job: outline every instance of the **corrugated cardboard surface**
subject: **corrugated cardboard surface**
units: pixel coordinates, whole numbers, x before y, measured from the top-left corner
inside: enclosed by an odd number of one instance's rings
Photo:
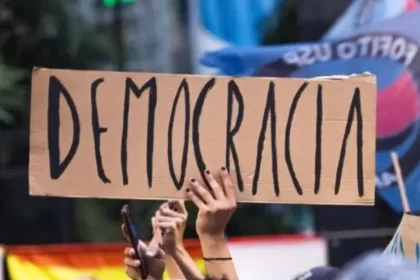
[[[225,165],[228,151],[230,173],[235,182],[242,180],[242,191],[237,191],[239,201],[320,204],[374,204],[376,105],[376,78],[370,75],[352,76],[344,78],[295,79],[243,78],[143,73],[38,69],[33,71],[32,90],[30,151],[30,191],[32,195],[145,199],[184,198],[185,181],[192,177],[199,179],[204,167],[214,171]],[[72,145],[75,153],[61,173],[57,167],[51,172],[55,160],[60,164],[67,158]],[[243,117],[237,130],[238,109],[241,99]],[[80,131],[78,140],[74,133],[74,118],[78,119]],[[228,134],[232,134],[233,148],[227,144]],[[340,156],[343,168],[340,177],[338,169]],[[179,190],[174,186],[178,180],[184,188]],[[343,141],[347,123],[348,137]],[[236,165],[233,156],[236,152],[238,161]],[[150,85],[144,91],[138,90],[146,85]],[[277,194],[273,182],[278,182]],[[68,91],[67,100],[62,91]],[[69,104],[74,106],[72,115]],[[182,166],[183,150],[185,165]],[[229,103],[232,110],[229,118]],[[319,190],[315,191],[318,180]],[[316,169],[320,176],[316,179]],[[96,143],[94,133],[96,127]]]

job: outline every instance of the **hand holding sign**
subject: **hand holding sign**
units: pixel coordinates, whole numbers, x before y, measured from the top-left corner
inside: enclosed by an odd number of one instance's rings
[[[220,183],[217,181],[209,170],[205,171],[207,182],[211,188],[211,192],[208,190],[194,178],[191,179],[190,189],[187,189],[187,197],[192,200],[199,210],[196,222],[196,227],[197,233],[200,237],[223,238],[226,226],[232,215],[236,209],[236,199],[234,185],[225,167],[220,170]]]

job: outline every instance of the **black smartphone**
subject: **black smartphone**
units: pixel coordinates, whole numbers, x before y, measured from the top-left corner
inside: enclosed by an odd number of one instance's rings
[[[124,224],[125,224],[128,230],[129,237],[131,245],[135,251],[136,259],[140,260],[141,265],[140,266],[140,272],[142,279],[146,279],[148,275],[148,267],[144,257],[143,252],[138,250],[138,246],[139,238],[136,228],[132,222],[130,216],[130,212],[129,207],[126,203],[122,208],[121,212]]]

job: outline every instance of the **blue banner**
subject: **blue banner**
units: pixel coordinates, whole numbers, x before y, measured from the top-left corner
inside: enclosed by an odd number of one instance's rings
[[[202,54],[208,51],[219,50],[228,46],[257,46],[261,44],[265,30],[271,18],[276,15],[277,10],[281,8],[282,0],[189,0],[189,26],[192,49],[193,64],[194,72],[212,74],[212,70],[199,64],[199,59]]]
[[[403,175],[405,179],[407,194],[412,211],[420,212],[420,171],[419,164],[420,154],[419,150],[420,146],[419,120],[420,110],[420,32],[413,26],[420,26],[420,9],[415,9],[396,18],[362,28],[346,38],[315,43],[289,45],[269,47],[241,48],[229,48],[207,54],[201,59],[205,65],[217,68],[221,74],[279,77],[309,77],[331,75],[347,75],[355,73],[371,72],[377,75],[378,86],[376,176],[376,185],[378,193],[397,211],[402,211],[402,206],[391,159],[390,152],[395,150],[398,154]]]
[[[354,31],[367,26],[381,22],[385,20],[390,19],[403,13],[418,7],[419,3],[414,0],[354,0],[341,16],[324,36],[323,40],[338,39],[349,35]]]

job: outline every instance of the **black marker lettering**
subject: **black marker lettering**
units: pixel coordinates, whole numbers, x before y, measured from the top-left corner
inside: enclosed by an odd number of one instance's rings
[[[278,179],[277,154],[276,139],[276,123],[275,90],[275,86],[274,82],[270,82],[267,98],[266,104],[263,117],[262,124],[257,146],[257,151],[256,166],[253,179],[252,190],[252,194],[256,196],[257,190],[259,177],[265,140],[265,134],[266,134],[268,118],[270,117],[271,123],[271,139],[272,161],[272,171],[275,196],[279,196],[280,192],[279,184]]]
[[[200,117],[205,100],[208,93],[213,87],[215,85],[216,79],[212,77],[204,86],[201,91],[197,99],[194,110],[193,114],[192,125],[192,142],[194,150],[197,166],[199,170],[204,181],[208,184],[206,177],[204,176],[204,172],[206,168],[206,165],[201,154],[199,129]]]
[[[226,155],[226,162],[225,160],[227,170],[230,171],[230,156],[231,152],[236,172],[238,188],[242,193],[244,189],[243,180],[241,174],[238,156],[233,138],[239,130],[243,120],[244,110],[244,104],[242,95],[235,81],[231,80],[228,84],[228,92],[227,115],[227,122]],[[232,129],[232,120],[233,106],[234,98],[236,99],[238,106],[238,111],[236,120],[235,124]]]
[[[291,158],[290,144],[291,132],[292,125],[295,112],[300,98],[302,94],[308,85],[308,82],[304,82],[299,89],[293,99],[291,105],[285,131],[285,160],[290,174],[296,190],[299,195],[302,195],[303,193],[302,189],[294,171],[293,164]]]
[[[179,87],[174,100],[170,116],[168,131],[168,144],[167,148],[169,169],[171,177],[176,188],[180,190],[182,186],[185,179],[187,162],[188,154],[189,141],[190,119],[190,95],[188,81],[184,78]],[[178,102],[182,92],[184,93],[185,111],[184,137],[184,143],[181,161],[181,171],[180,176],[178,181],[173,165],[172,144],[173,128],[174,124],[176,111]]]
[[[99,123],[98,111],[97,104],[97,89],[100,84],[104,82],[104,78],[99,78],[92,83],[91,88],[91,94],[92,126],[94,142],[95,157],[96,161],[97,173],[102,182],[107,183],[111,182],[107,177],[104,170],[102,160],[100,146],[100,137],[101,133],[105,133],[107,130],[107,128],[101,127]]]
[[[69,92],[55,76],[50,76],[48,98],[48,143],[50,166],[50,177],[53,179],[58,179],[66,169],[77,152],[80,140],[80,122],[75,104]],[[62,162],[60,162],[60,139],[59,135],[60,125],[60,95],[63,96],[70,110],[73,124],[73,139],[68,153]]]
[[[152,186],[153,166],[154,132],[155,113],[156,109],[157,97],[157,89],[156,78],[152,77],[149,81],[144,84],[140,89],[137,86],[131,78],[127,78],[126,81],[123,118],[123,126],[121,148],[121,165],[123,177],[123,184],[126,185],[129,183],[127,171],[127,146],[128,128],[128,124],[130,104],[130,96],[131,90],[137,98],[141,97],[144,91],[149,90],[148,115],[147,142],[147,153],[146,157],[148,182],[149,188]]]
[[[320,188],[320,183],[322,163],[322,133],[323,111],[323,90],[322,85],[318,85],[317,100],[317,105],[316,128],[316,135],[315,158],[315,174],[314,193],[318,195]]]
[[[356,114],[357,124],[356,128],[356,132],[357,160],[357,171],[358,193],[361,198],[364,194],[363,160],[363,119],[361,110],[361,106],[360,89],[356,87],[350,107],[344,135],[340,153],[336,176],[335,194],[339,194],[342,175],[346,153],[347,142],[352,126],[355,112]]]

